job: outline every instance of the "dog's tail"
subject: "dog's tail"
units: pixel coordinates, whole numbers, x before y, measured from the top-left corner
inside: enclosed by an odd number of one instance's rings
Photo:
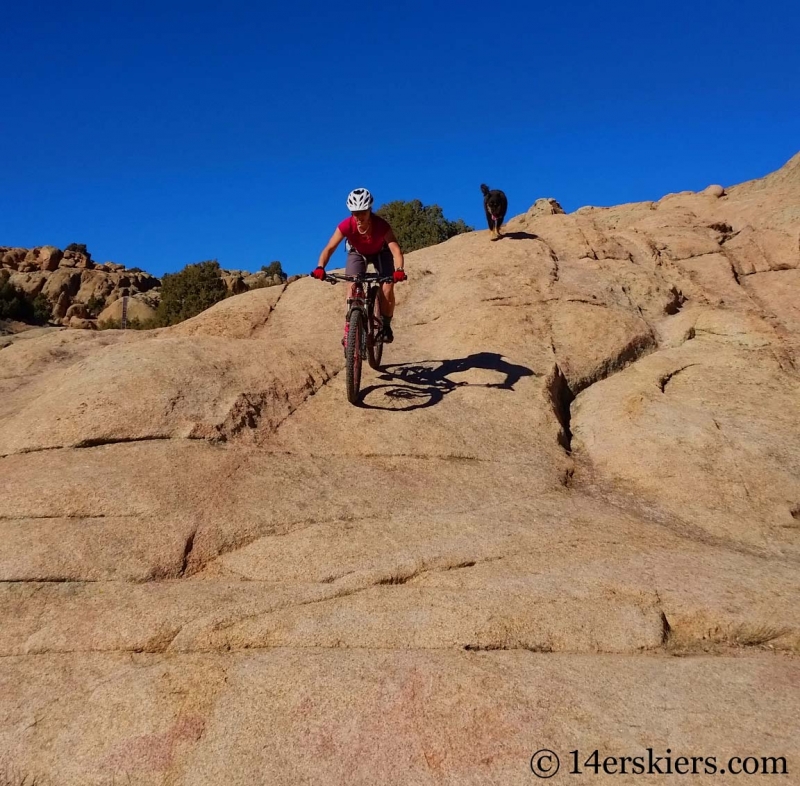
[[[481,184],[480,188],[482,192],[485,197],[489,195],[489,191],[490,191],[489,187],[485,184]]]

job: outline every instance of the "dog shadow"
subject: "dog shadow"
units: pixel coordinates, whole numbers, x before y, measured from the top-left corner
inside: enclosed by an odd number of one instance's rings
[[[514,240],[523,240],[525,239],[536,240],[540,239],[538,235],[522,231],[515,232],[511,232],[503,233],[500,239],[506,238]]]
[[[480,387],[504,390],[514,390],[514,386],[521,378],[536,375],[530,368],[507,361],[499,353],[481,352],[458,359],[425,361],[383,366],[379,379],[383,382],[363,389],[360,403],[362,408],[404,412],[430,407],[440,403],[447,394],[460,387]],[[474,369],[480,369],[498,373],[500,377],[496,383],[472,383],[450,379],[451,375],[465,372]]]

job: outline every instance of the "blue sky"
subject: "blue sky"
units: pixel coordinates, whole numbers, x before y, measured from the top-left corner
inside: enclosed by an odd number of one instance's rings
[[[512,215],[523,212],[539,197],[556,197],[566,209],[657,198],[671,191],[732,184],[768,174],[800,150],[800,10],[795,2],[776,0],[761,3],[708,0],[532,3],[528,1],[361,3],[284,2],[63,2],[9,3],[3,10],[0,62],[0,246],[85,243],[97,261],[113,260],[160,275],[212,257],[224,267],[254,270],[277,258],[289,273],[309,271],[338,221],[346,216],[345,197],[352,187],[370,188],[378,202],[414,198],[441,205],[447,217],[482,227],[480,182],[506,190]]]

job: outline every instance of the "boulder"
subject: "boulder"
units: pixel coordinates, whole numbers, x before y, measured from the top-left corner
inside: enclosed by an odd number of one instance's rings
[[[248,289],[254,289],[272,286],[276,286],[284,284],[285,280],[276,275],[268,275],[263,272],[258,272],[260,273],[251,274],[243,278],[243,282]]]
[[[156,316],[156,310],[146,299],[135,296],[127,297],[127,316],[128,320],[137,320],[142,323],[148,321]],[[117,321],[122,319],[123,301],[121,297],[108,304],[98,316],[98,322],[102,322],[112,320]]]
[[[83,320],[90,318],[86,305],[82,303],[73,303],[67,310],[65,316],[69,320],[76,318]]]
[[[226,269],[220,268],[220,273],[223,277],[226,276],[239,277],[243,278],[249,275],[249,271],[244,270]]]
[[[96,321],[91,319],[81,318],[77,316],[73,316],[68,321],[68,327],[74,329],[94,330],[97,329]]]
[[[222,279],[228,291],[233,294],[240,294],[247,291],[248,287],[245,283],[243,277],[239,275],[223,275]]]
[[[105,300],[108,296],[118,285],[114,278],[114,274],[109,274],[99,271],[91,269],[84,269],[80,274],[80,287],[75,297],[76,300],[86,303],[93,298],[96,300]]]
[[[0,263],[4,267],[14,270],[18,270],[20,265],[24,260],[27,254],[27,249],[21,248],[6,248],[0,259]]]
[[[21,273],[27,273],[40,270],[40,265],[38,259],[29,253],[23,260],[18,263],[17,270]]]
[[[51,246],[44,246],[32,249],[26,254],[25,261],[25,266],[43,271],[55,271],[58,267],[63,255],[62,251],[55,247]]]
[[[26,272],[18,271],[10,276],[9,281],[16,287],[24,292],[29,296],[34,297],[42,291],[47,281],[47,273],[38,272]]]
[[[71,298],[78,294],[81,283],[81,278],[80,273],[74,270],[61,268],[50,273],[46,278],[42,291],[50,300],[56,301],[62,293],[65,293]]]
[[[559,203],[554,198],[540,198],[530,207],[525,216],[531,218],[544,215],[550,215],[565,214],[565,212]]]
[[[161,286],[161,280],[147,273],[141,272],[132,273],[128,272],[127,274],[130,279],[135,290],[142,292],[148,292]]]
[[[65,318],[71,302],[71,298],[67,292],[63,291],[58,295],[57,300],[53,308],[52,315],[54,319],[61,320]]]
[[[88,256],[78,251],[68,250],[64,252],[61,264],[62,266],[71,267],[77,267],[86,268],[91,259]]]

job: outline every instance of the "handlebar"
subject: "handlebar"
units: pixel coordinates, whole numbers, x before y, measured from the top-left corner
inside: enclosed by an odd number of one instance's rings
[[[366,283],[368,282],[387,283],[394,283],[393,277],[380,276],[379,274],[366,273],[356,276],[351,276],[327,272],[323,280],[335,285],[338,281]]]

